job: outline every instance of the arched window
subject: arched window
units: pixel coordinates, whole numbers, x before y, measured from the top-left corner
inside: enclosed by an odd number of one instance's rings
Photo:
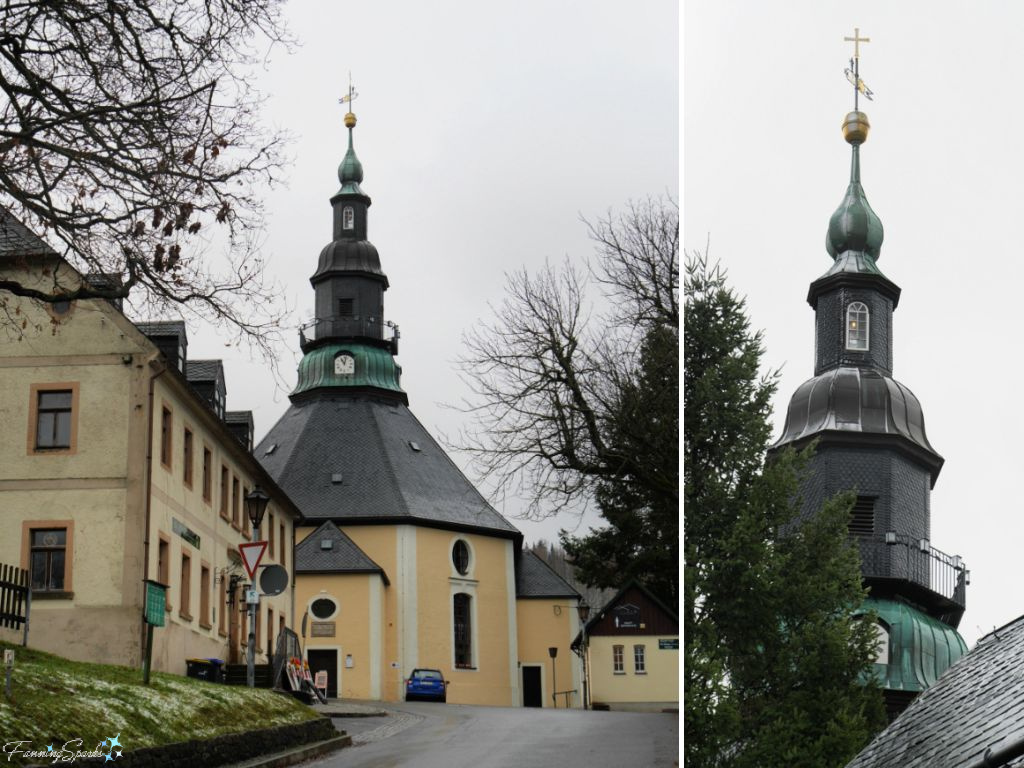
[[[473,668],[472,647],[471,616],[471,596],[465,593],[458,593],[453,596],[454,659],[456,668]]]
[[[868,308],[863,302],[854,302],[848,305],[847,311],[846,350],[867,351],[869,347],[869,313]]]
[[[354,210],[352,206],[348,206],[343,209],[343,229],[348,230],[354,229]]]

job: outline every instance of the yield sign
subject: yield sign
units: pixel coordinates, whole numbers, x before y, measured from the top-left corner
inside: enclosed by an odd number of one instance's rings
[[[268,541],[260,541],[240,544],[238,548],[242,558],[243,564],[248,574],[251,581],[255,582],[255,572],[268,545]]]

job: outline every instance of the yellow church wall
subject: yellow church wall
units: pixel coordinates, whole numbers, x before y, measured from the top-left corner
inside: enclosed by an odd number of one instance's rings
[[[518,705],[518,688],[511,683],[510,666],[515,664],[515,615],[510,615],[508,597],[515,584],[509,581],[509,560],[512,542],[507,539],[419,527],[416,533],[417,616],[419,621],[415,666],[441,669],[449,683],[448,702],[504,706]],[[456,668],[455,663],[453,609],[454,595],[461,592],[471,595],[470,621],[473,668]],[[468,543],[470,552],[469,570],[465,576],[459,574],[452,561],[452,548],[459,538]]]
[[[359,699],[380,699],[382,636],[380,629],[381,577],[376,574],[302,574],[297,579],[296,603],[298,612],[309,612],[309,630],[304,641],[306,649],[315,650],[335,650],[337,654],[337,669],[335,673],[340,697]],[[317,598],[328,598],[336,603],[336,613],[327,620],[315,619],[310,606]],[[330,623],[334,625],[333,634],[323,634]],[[314,621],[321,626],[314,635]]]
[[[519,599],[516,604],[517,614],[519,666],[541,666],[542,696],[542,707],[553,707],[553,684],[560,691],[575,691],[568,696],[559,695],[555,705],[559,708],[569,707],[577,708],[582,706],[582,663],[579,657],[571,651],[570,645],[580,630],[576,601],[568,598],[545,599]],[[551,646],[558,649],[553,668],[549,652]],[[518,703],[522,705],[522,694]]]
[[[615,709],[659,710],[664,707],[678,706],[679,649],[659,649],[659,639],[671,639],[664,635],[629,635],[625,636],[596,636],[588,638],[589,654],[589,678],[591,686],[591,699],[594,704],[605,704]],[[634,650],[635,645],[644,645],[646,674],[635,673]],[[615,645],[623,645],[623,672],[615,674],[613,664],[613,649]],[[677,641],[679,636],[670,636]]]

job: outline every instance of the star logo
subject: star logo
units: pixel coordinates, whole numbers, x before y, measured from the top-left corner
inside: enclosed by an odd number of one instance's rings
[[[48,754],[53,752],[53,748],[52,744],[47,746],[47,750]]]
[[[106,752],[104,762],[111,761],[122,756],[122,749],[117,749],[116,754],[114,748],[117,747],[122,746],[119,740],[120,733],[114,737],[110,737],[104,740],[101,745],[102,746],[109,744],[108,751]]]

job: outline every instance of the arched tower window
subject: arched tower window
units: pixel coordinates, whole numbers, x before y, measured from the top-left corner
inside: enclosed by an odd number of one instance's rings
[[[348,206],[343,209],[342,220],[343,229],[348,230],[354,229],[354,210],[352,206]]]
[[[868,308],[863,302],[854,302],[848,305],[846,316],[846,350],[867,351],[869,347],[869,313]]]

